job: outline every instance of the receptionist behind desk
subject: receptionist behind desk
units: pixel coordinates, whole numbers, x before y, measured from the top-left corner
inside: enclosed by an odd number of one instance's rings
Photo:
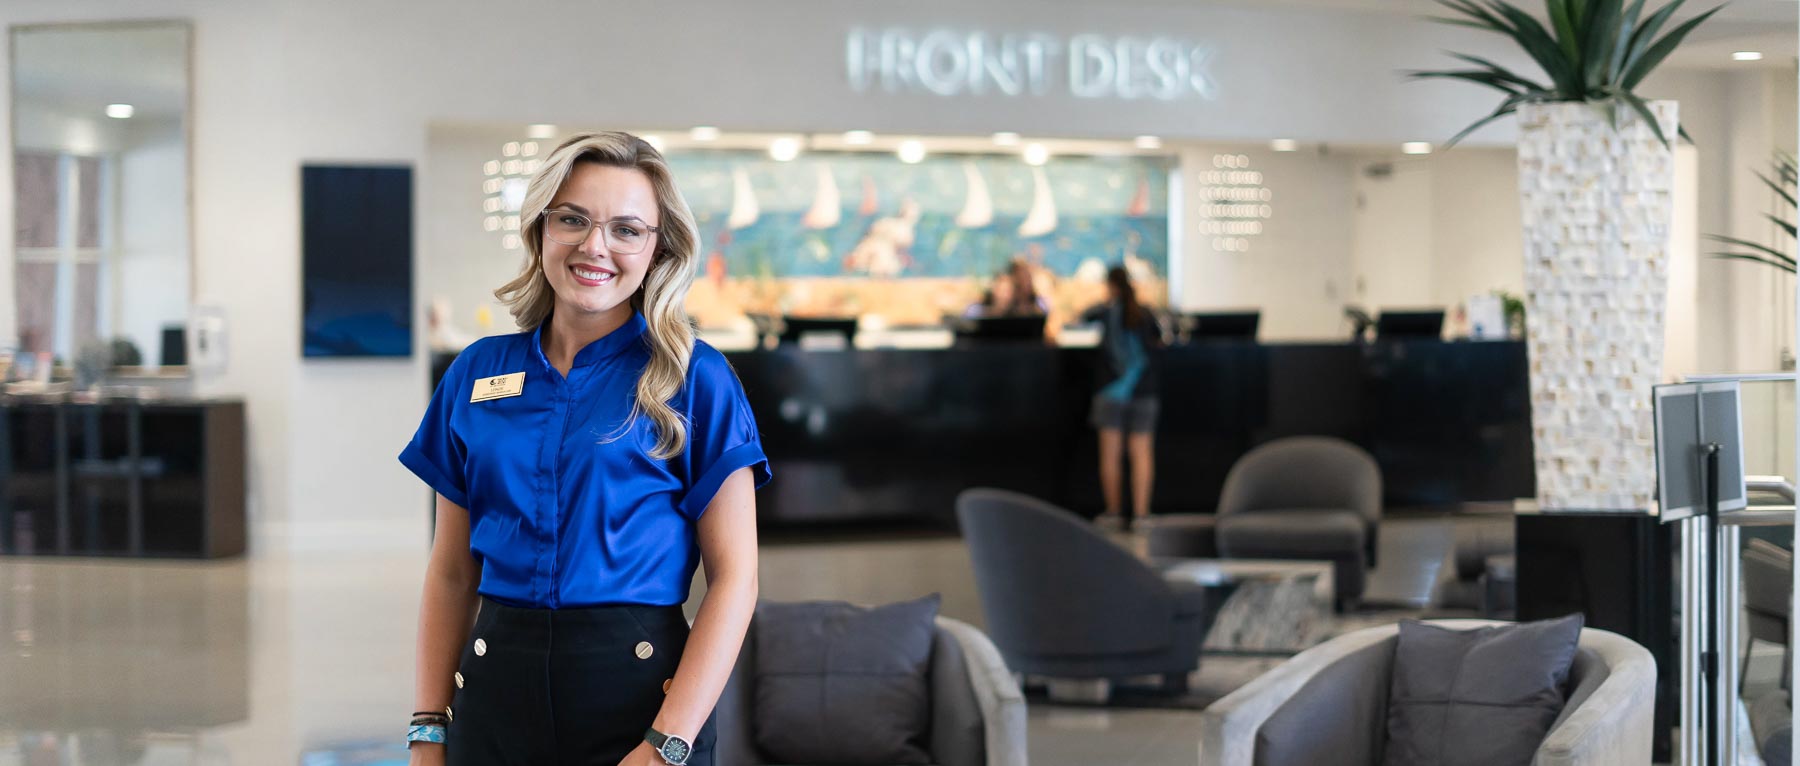
[[[720,352],[694,339],[682,307],[695,270],[696,226],[660,154],[641,139],[619,132],[575,135],[550,155],[526,191],[521,226],[529,257],[524,273],[498,291],[524,332],[479,340],[456,357],[400,461],[437,491],[438,522],[421,605],[415,708],[408,732],[412,764],[713,764],[710,714],[735,662],[757,598],[754,488],[770,474],[742,387]],[[697,565],[704,560],[709,588],[690,632],[681,608]]]

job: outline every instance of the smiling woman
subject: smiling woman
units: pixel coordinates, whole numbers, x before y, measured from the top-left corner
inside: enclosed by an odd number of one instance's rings
[[[758,432],[742,387],[719,351],[695,339],[682,307],[694,274],[695,223],[660,154],[645,141],[623,133],[577,134],[553,152],[531,180],[521,210],[521,238],[529,256],[520,275],[495,293],[509,306],[523,332],[478,340],[456,358],[400,460],[438,493],[438,520],[422,606],[415,711],[410,732],[413,764],[712,763],[711,711],[731,672],[757,596],[754,488],[770,477]],[[700,560],[706,563],[707,593],[690,630],[681,608]],[[482,604],[470,636],[470,606]]]

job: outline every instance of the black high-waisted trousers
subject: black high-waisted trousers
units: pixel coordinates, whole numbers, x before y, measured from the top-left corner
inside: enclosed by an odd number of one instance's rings
[[[462,655],[446,745],[448,766],[614,766],[640,743],[664,702],[666,682],[673,678],[690,629],[679,606],[609,606],[567,609],[512,608],[483,598],[474,629]],[[696,739],[689,765],[713,766],[714,723],[709,719]]]

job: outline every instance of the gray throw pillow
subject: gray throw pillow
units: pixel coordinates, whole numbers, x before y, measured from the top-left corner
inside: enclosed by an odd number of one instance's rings
[[[773,762],[801,764],[890,765],[929,764],[930,692],[927,678],[940,598],[935,594],[921,599],[867,609],[840,602],[766,603],[759,605],[754,620],[756,661],[753,730],[757,746]]]
[[[1528,766],[1564,706],[1567,682],[1584,620],[1578,614],[1553,620],[1459,631],[1406,620],[1400,624],[1390,685],[1385,766]]]

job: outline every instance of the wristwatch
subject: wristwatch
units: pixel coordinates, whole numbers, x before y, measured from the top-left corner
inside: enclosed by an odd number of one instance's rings
[[[649,728],[645,735],[645,740],[655,748],[658,754],[664,761],[672,766],[684,766],[690,756],[692,749],[691,743],[681,737],[662,733],[653,728]]]

